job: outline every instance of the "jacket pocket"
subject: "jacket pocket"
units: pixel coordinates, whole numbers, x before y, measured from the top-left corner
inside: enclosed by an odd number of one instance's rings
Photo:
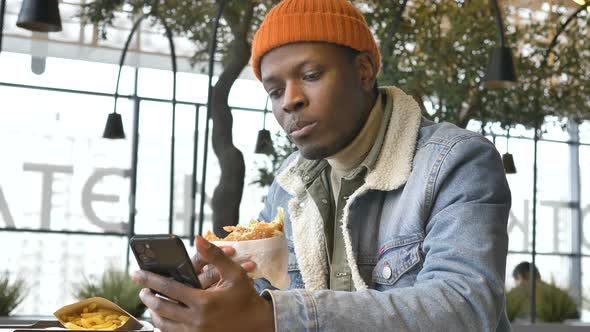
[[[421,259],[420,248],[423,238],[421,234],[415,234],[409,236],[399,237],[387,242],[380,250],[377,263],[373,271],[372,277],[378,288],[381,284],[385,289],[389,288],[397,283],[396,287],[403,287],[412,285],[415,281],[422,258]],[[416,273],[409,273],[411,271]]]
[[[291,242],[289,242],[288,245],[289,256],[288,263],[288,273],[290,280],[290,285],[289,289],[300,289],[305,288],[297,261],[293,246]]]

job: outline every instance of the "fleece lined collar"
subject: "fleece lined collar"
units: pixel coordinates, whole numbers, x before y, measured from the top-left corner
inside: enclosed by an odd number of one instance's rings
[[[352,248],[351,238],[347,225],[350,206],[356,198],[369,190],[392,191],[405,184],[410,174],[421,120],[421,111],[414,99],[395,87],[381,89],[387,98],[386,108],[392,108],[387,130],[379,156],[372,170],[366,176],[365,183],[351,195],[344,208],[341,222],[348,262],[351,269],[353,282],[357,291],[368,287],[361,276],[356,263],[356,256]],[[327,165],[327,161],[308,161],[298,156],[276,178],[278,184],[292,196],[288,206],[293,233],[293,243],[305,288],[309,290],[327,289],[329,273],[325,250],[324,225],[320,214],[311,197],[306,191],[306,184],[314,180]]]

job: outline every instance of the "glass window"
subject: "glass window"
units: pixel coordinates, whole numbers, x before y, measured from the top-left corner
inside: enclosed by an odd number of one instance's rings
[[[537,212],[537,252],[544,252],[549,253],[554,252],[569,253],[573,252],[572,243],[572,221],[570,174],[569,158],[570,148],[568,144],[539,141],[538,146],[538,168],[537,197],[538,201]]]
[[[542,133],[542,139],[560,141],[567,142],[570,138],[566,128],[565,127],[567,119],[559,119],[556,117],[546,117],[546,123],[541,127]]]
[[[579,126],[579,128],[580,142],[586,144],[590,144],[590,121],[583,121]]]
[[[128,187],[124,174],[130,163],[129,144],[124,140],[111,141],[101,138],[108,114],[112,108],[112,98],[0,86],[3,107],[15,110],[3,113],[0,123],[0,149],[9,155],[0,166],[0,189],[3,195],[2,213],[4,225],[21,228],[98,231],[124,231],[119,222],[126,219]],[[130,104],[127,100],[120,100],[119,108],[128,129],[131,125]]]
[[[96,232],[125,232],[129,216],[129,171],[131,163],[134,105],[132,100],[120,97],[118,104],[127,136],[126,140],[108,140],[101,138],[107,116],[113,110],[113,98],[100,96],[1,86],[0,150],[7,156],[0,165],[0,228],[8,227]],[[0,230],[0,251],[11,254],[0,255],[0,266],[7,266],[11,272],[30,277],[31,293],[16,314],[47,314],[71,300],[72,287],[86,276],[99,276],[107,266],[125,267],[127,237],[25,233]],[[571,150],[567,143],[539,141],[538,168],[537,251],[549,255],[536,255],[536,261],[544,279],[566,289],[579,277],[572,274],[573,258],[554,254],[574,252],[570,184],[569,161]],[[171,103],[142,100],[140,104],[136,233],[164,233],[168,231],[168,205],[170,182]],[[237,80],[230,93],[229,103],[233,108],[233,143],[243,153],[246,170],[239,222],[243,224],[256,217],[263,206],[263,199],[268,190],[252,183],[257,179],[259,166],[270,165],[270,157],[253,153],[257,134],[263,127],[263,119],[274,140],[282,130],[272,114],[238,108],[263,109],[267,96],[259,81]],[[531,130],[518,126],[510,131],[511,138],[489,136],[501,154],[508,152],[513,155],[518,173],[507,175],[513,198],[508,227],[510,239],[506,278],[508,288],[514,286],[510,272],[520,261],[531,261],[532,227],[533,143]],[[118,66],[89,62],[48,58],[45,72],[41,76],[30,73],[30,55],[3,52],[0,61],[3,82],[113,93]],[[176,109],[174,207],[174,233],[186,236],[190,234],[190,207],[195,125],[198,121],[197,193],[199,192],[203,171],[206,106],[178,104]],[[166,99],[172,97],[172,73],[168,70],[140,69],[138,88],[140,97]],[[178,72],[178,100],[206,103],[207,75]],[[206,178],[205,219],[204,231],[211,229],[211,197],[219,181],[221,170],[209,138]],[[582,145],[580,151],[582,217],[585,229],[590,229],[590,163],[590,146]],[[132,94],[134,85],[134,68],[124,67],[120,94]],[[584,257],[582,264],[582,290],[586,299],[590,298],[590,285],[584,282],[590,274],[590,258]],[[543,138],[567,142],[561,126],[547,126]],[[580,125],[581,139],[589,143],[590,123]],[[583,254],[590,255],[590,232],[583,235]],[[496,136],[507,134],[498,124],[491,125]],[[201,195],[196,196],[197,222]],[[130,257],[131,269],[136,269],[135,259]],[[588,321],[590,314],[587,308],[583,315]],[[190,254],[195,252],[184,239]]]
[[[509,244],[509,249],[513,251],[524,251],[531,250],[532,240],[531,234],[532,230],[532,201],[533,179],[532,173],[533,165],[533,156],[531,152],[534,146],[533,140],[528,139],[510,138],[508,142],[509,151],[513,156],[517,171],[517,174],[508,174],[507,178],[510,188],[512,196],[512,204],[508,226],[508,230],[510,239]],[[496,137],[496,145],[501,154],[506,153],[506,138]]]
[[[25,279],[28,291],[25,301],[15,310],[14,314],[21,315],[40,314],[49,315],[62,306],[75,301],[72,294],[76,285],[83,281],[85,277],[92,278],[100,277],[105,269],[112,267],[119,269],[124,269],[127,243],[127,237],[49,234],[10,232],[0,232],[0,241],[3,253],[0,257],[0,266],[8,269],[13,277],[17,276]],[[18,250],[6,250],[6,248],[18,248]]]
[[[107,93],[111,94],[115,92],[116,82],[118,71],[118,66],[114,65],[76,60],[55,58],[52,57],[46,58],[45,69],[42,75],[34,74],[31,70],[31,56],[22,54],[6,52],[3,50],[0,65],[1,81],[10,83],[57,88]],[[121,75],[119,94],[126,95],[133,94],[134,69],[124,65]]]

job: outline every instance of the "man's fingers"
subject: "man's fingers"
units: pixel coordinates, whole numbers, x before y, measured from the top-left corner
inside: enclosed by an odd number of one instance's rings
[[[197,248],[200,257],[207,262],[215,266],[218,270],[221,276],[234,276],[238,275],[242,273],[242,269],[239,264],[233,262],[230,258],[226,256],[220,248],[212,244],[200,236],[196,236]]]
[[[256,265],[254,262],[250,261],[246,261],[246,262],[241,263],[241,267],[248,273],[253,271],[256,269]]]
[[[165,332],[180,331],[181,327],[179,323],[172,321],[161,316],[157,314],[157,313],[150,309],[149,312],[151,319],[154,324],[154,326],[158,328],[161,332]]]
[[[190,293],[186,290],[195,290],[170,278],[164,277],[157,274],[142,270],[133,272],[132,279],[135,283],[140,284],[147,288],[149,288],[170,298],[181,302],[186,303],[190,300]]]
[[[220,279],[219,271],[212,265],[207,265],[207,269],[205,267],[201,273],[198,277],[203,289],[206,289],[217,283]],[[240,265],[247,273],[254,271],[256,268],[256,264],[251,261],[238,261],[235,263],[240,263]]]
[[[196,273],[199,274],[201,273],[203,269],[208,263],[202,259],[198,253],[198,251],[191,259],[193,267]],[[233,247],[227,246],[223,246],[219,248],[221,248],[225,255],[229,257],[233,256],[235,254],[235,250]]]
[[[142,302],[152,311],[156,313],[160,316],[174,321],[181,321],[185,319],[190,313],[186,307],[179,304],[174,303],[170,301],[157,296],[147,288],[145,288],[140,291],[139,296]]]
[[[209,267],[211,268],[204,269],[198,276],[200,282],[203,289],[206,289],[217,283],[220,279],[219,273],[215,267]]]

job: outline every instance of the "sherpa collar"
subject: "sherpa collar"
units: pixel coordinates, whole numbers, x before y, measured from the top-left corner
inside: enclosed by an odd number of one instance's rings
[[[393,107],[386,135],[377,161],[372,171],[367,174],[364,184],[351,195],[344,208],[341,222],[348,262],[351,269],[353,282],[357,291],[368,287],[361,276],[356,263],[356,256],[352,248],[351,237],[347,228],[349,208],[356,198],[369,190],[392,191],[405,184],[410,174],[421,120],[421,110],[415,100],[396,87],[388,87],[381,90],[388,98],[387,107]],[[279,185],[293,197],[290,201],[288,206],[293,233],[293,242],[298,264],[306,290],[317,290],[327,288],[329,274],[325,248],[324,227],[321,215],[312,198],[307,194],[305,185],[325,167],[326,161],[309,162],[298,156],[276,178]]]

